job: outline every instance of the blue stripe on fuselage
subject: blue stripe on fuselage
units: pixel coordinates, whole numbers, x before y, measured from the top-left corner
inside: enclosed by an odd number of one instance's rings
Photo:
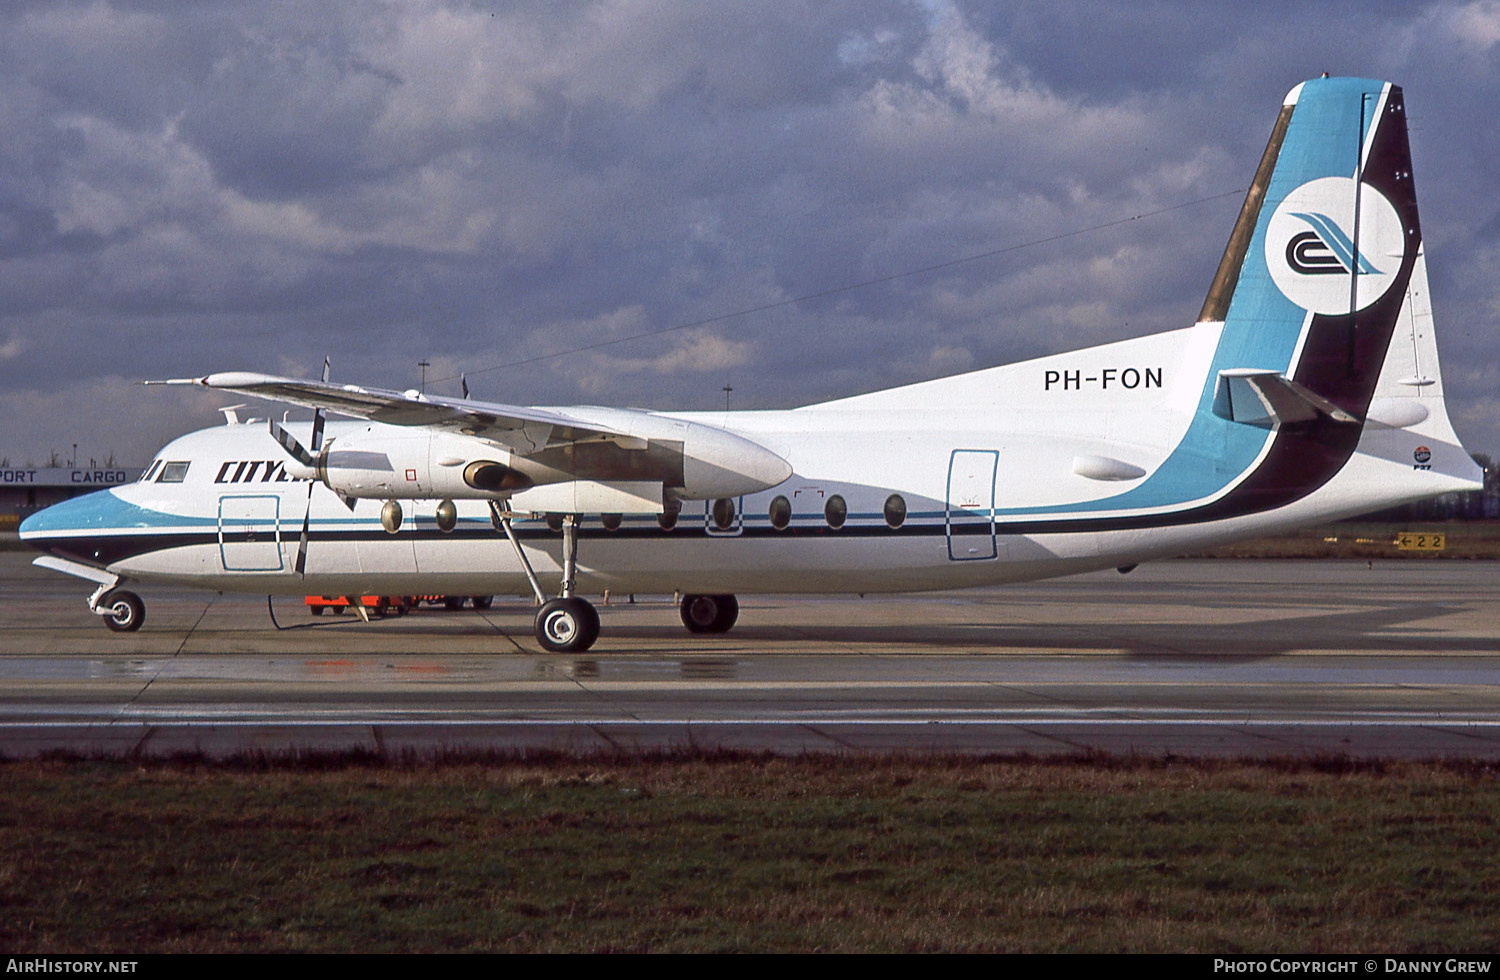
[[[160,529],[190,527],[217,527],[216,518],[181,516],[152,510],[123,500],[112,490],[101,490],[52,505],[26,518],[18,528],[22,539],[34,543],[51,535],[72,535],[80,532],[137,529]]]

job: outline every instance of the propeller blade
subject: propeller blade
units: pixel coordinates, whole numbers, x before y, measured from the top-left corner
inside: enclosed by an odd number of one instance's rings
[[[300,462],[316,469],[316,458],[322,448],[324,428],[324,417],[322,409],[314,409],[311,438],[311,452],[302,449],[290,435],[272,423],[273,433],[282,444]],[[304,575],[310,536],[310,514],[315,482],[309,480],[307,500],[294,568],[298,575]],[[331,359],[325,355],[321,377],[322,381],[326,383],[330,377]]]
[[[315,409],[313,420],[311,443],[312,443],[311,451],[313,455],[317,455],[321,451],[324,431],[324,417],[322,409]]]
[[[312,435],[312,442],[311,451],[315,455],[321,450],[324,430],[324,411],[320,408],[314,411]],[[325,355],[321,377],[322,382],[326,384],[329,380],[331,364],[330,358]]]
[[[321,417],[315,415],[313,433],[313,451],[309,452],[288,432],[274,420],[269,421],[269,429],[271,434],[288,454],[305,467],[316,468],[316,454],[321,440],[322,431]]]
[[[310,528],[310,511],[313,492],[315,484],[309,480],[307,504],[304,514],[304,518],[294,567],[296,572],[299,576],[305,574],[306,557],[308,548]]]

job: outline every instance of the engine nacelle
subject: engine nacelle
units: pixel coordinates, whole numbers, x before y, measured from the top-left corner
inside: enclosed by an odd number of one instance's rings
[[[383,499],[493,499],[533,486],[533,480],[512,467],[512,454],[489,442],[426,429],[371,425],[333,438],[318,458],[316,472],[306,472],[347,497]]]
[[[658,514],[664,494],[687,500],[730,498],[768,488],[788,478],[792,467],[770,450],[729,431],[684,420],[635,413],[629,416],[631,433],[586,438],[547,447],[521,456],[484,439],[447,431],[372,423],[331,437],[311,468],[294,462],[287,465],[289,475],[318,480],[346,497],[373,499],[500,499],[538,487],[577,483],[574,494],[545,494],[546,500],[574,500],[579,513],[594,513],[594,505],[612,504],[600,512],[617,512],[628,502],[633,513],[651,500]]]
[[[683,499],[704,500],[735,497],[764,490],[781,483],[792,475],[792,467],[778,455],[756,443],[722,429],[690,423],[684,442],[683,487],[676,495]]]

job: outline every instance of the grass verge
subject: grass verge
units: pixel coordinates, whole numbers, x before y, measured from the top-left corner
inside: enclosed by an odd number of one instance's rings
[[[132,764],[56,760],[0,764],[0,946],[33,952],[286,950],[291,951],[995,951],[1483,951],[1500,947],[1500,780],[1494,767],[1475,764],[1371,764],[1338,759],[1270,762],[1174,762],[1096,757],[1074,760],[775,757],[713,754],[622,758],[464,759],[390,765],[360,758]]]

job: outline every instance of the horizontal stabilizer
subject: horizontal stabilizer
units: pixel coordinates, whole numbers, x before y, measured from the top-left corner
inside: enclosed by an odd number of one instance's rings
[[[1340,422],[1358,422],[1356,418],[1313,391],[1275,371],[1259,369],[1227,369],[1219,372],[1214,402],[1214,413],[1236,422],[1258,425],[1276,425],[1314,420],[1320,413]]]

